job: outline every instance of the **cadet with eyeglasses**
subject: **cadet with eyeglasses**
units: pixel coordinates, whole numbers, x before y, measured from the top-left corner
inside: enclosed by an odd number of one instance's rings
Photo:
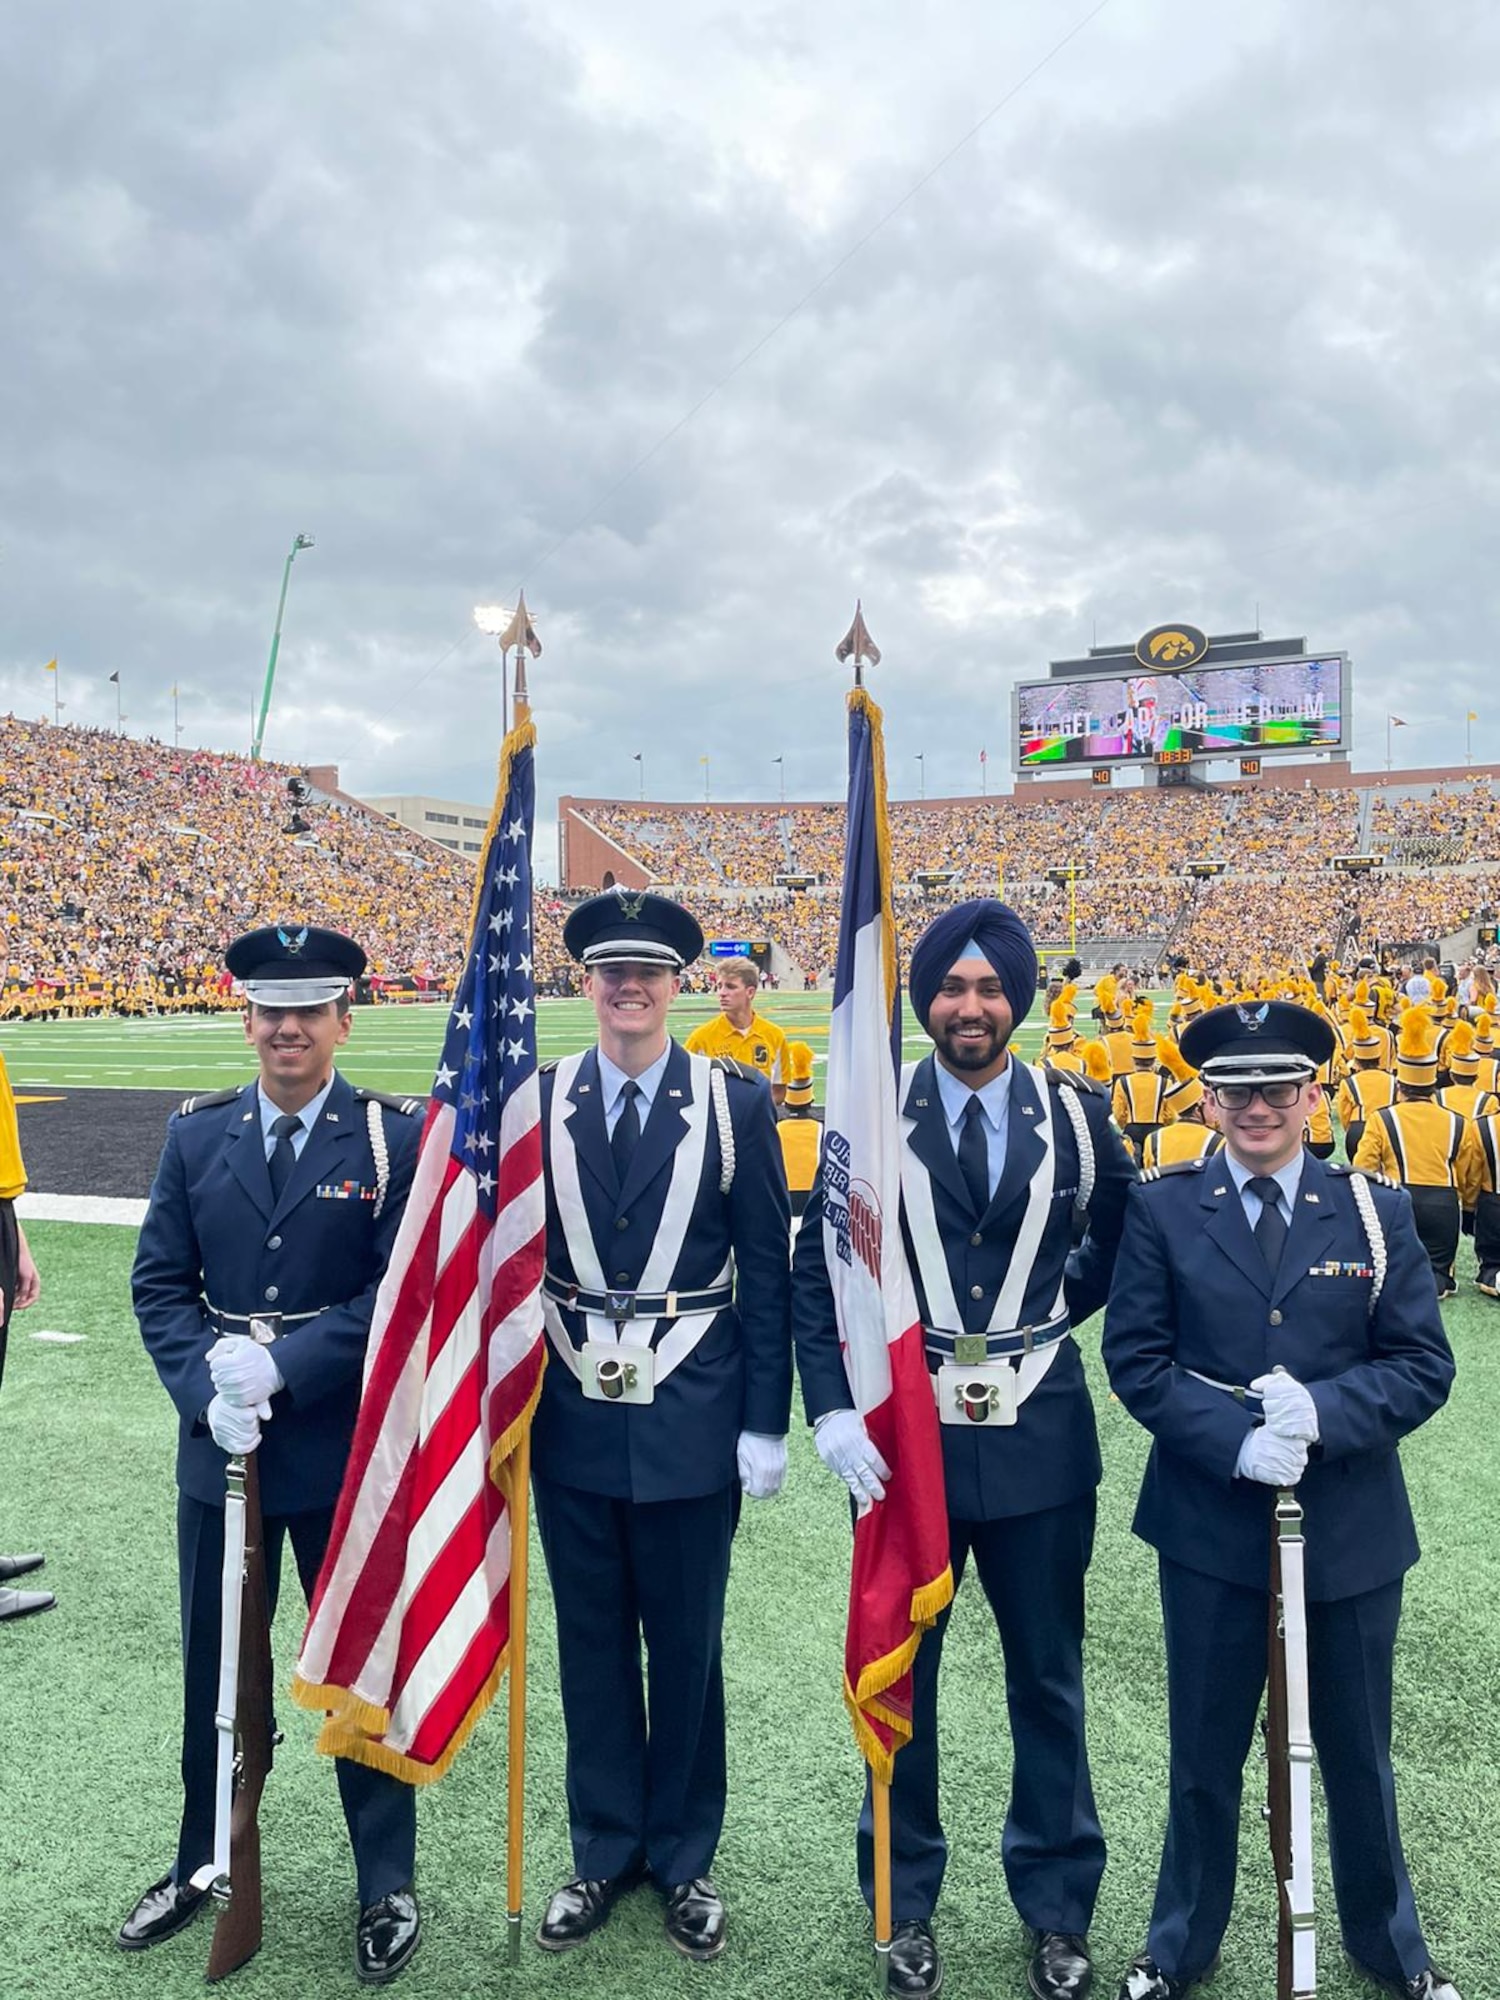
[[[1102,1349],[1115,1393],[1154,1438],[1135,1517],[1135,1532],[1157,1550],[1167,1656],[1170,1768],[1166,1837],[1146,1946],[1125,1973],[1118,2000],[1179,2000],[1215,1969],[1234,1894],[1243,1772],[1267,1675],[1270,1536],[1277,1489],[1295,1487],[1304,1512],[1311,1729],[1326,1796],[1334,1891],[1344,1946],[1359,1968],[1400,2000],[1459,2000],[1453,1983],[1431,1966],[1400,1842],[1391,1762],[1392,1666],[1404,1576],[1419,1552],[1396,1446],[1446,1401],[1455,1368],[1407,1193],[1375,1177],[1320,1161],[1304,1142],[1304,1126],[1322,1096],[1316,1074],[1334,1050],[1328,1021],[1296,1004],[1273,1002],[1217,1007],[1183,1031],[1181,1055],[1198,1069],[1226,1143],[1217,1154],[1160,1168],[1132,1192],[1107,1311]]]

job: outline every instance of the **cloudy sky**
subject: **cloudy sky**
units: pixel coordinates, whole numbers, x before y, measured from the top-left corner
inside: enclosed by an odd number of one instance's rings
[[[1355,658],[1356,765],[1383,768],[1387,713],[1404,716],[1406,762],[1461,761],[1467,708],[1476,758],[1500,760],[1497,627],[1500,14],[1475,0],[1416,10],[1405,0],[1104,0],[863,0],[612,1],[374,0],[326,11],[24,0],[10,11],[1,118],[0,699],[23,715],[45,712],[56,655],[67,721],[113,722],[117,670],[131,730],[170,735],[175,680],[185,741],[244,746],[292,535],[316,537],[293,574],[267,755],[338,762],[351,789],[488,797],[499,730],[497,650],[472,629],[471,606],[525,592],[547,649],[533,673],[545,815],[556,792],[631,794],[642,750],[649,795],[715,796],[766,797],[825,796],[841,791],[843,673],[831,656],[859,595],[886,659],[872,682],[888,713],[892,792],[961,793],[1008,768],[1009,686],[1059,658],[1174,617],[1346,647]]]

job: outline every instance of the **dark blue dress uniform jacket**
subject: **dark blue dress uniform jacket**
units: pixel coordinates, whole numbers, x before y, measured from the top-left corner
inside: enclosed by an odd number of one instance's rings
[[[941,1426],[947,1509],[956,1520],[980,1521],[1041,1512],[1093,1490],[1102,1475],[1095,1419],[1078,1347],[1067,1337],[1056,1359],[1020,1409],[1014,1427]],[[963,1304],[978,1284],[984,1325],[1009,1270],[1031,1183],[1045,1156],[1035,1122],[1039,1108],[1034,1070],[1019,1064],[1012,1086],[1004,1167],[993,1199],[977,1226],[934,1078],[934,1056],[915,1065],[901,1110],[913,1123],[905,1141],[930,1172],[935,1216],[956,1298]],[[1080,1174],[1074,1127],[1056,1097],[1076,1085],[1056,1076],[1048,1082],[1055,1147],[1054,1193],[1025,1294],[1021,1325],[1045,1323],[1062,1280],[1070,1325],[1078,1326],[1105,1303],[1128,1192],[1137,1175],[1100,1090],[1085,1081],[1078,1095],[1093,1143],[1095,1177],[1084,1241],[1074,1249],[1072,1225]],[[824,1255],[821,1176],[798,1238],[794,1263],[794,1335],[808,1421],[851,1404]],[[904,1212],[903,1231],[925,1321],[928,1315]]]
[[[1345,1168],[1329,1167],[1306,1151],[1292,1224],[1275,1279],[1265,1263],[1222,1155],[1167,1170],[1132,1194],[1105,1325],[1103,1351],[1115,1393],[1154,1438],[1135,1518],[1135,1532],[1177,1565],[1247,1588],[1268,1587],[1270,1488],[1232,1476],[1243,1439],[1257,1419],[1255,1410],[1186,1371],[1239,1387],[1280,1365],[1311,1390],[1321,1433],[1298,1490],[1306,1513],[1306,1574],[1308,1599],[1328,1601],[1365,1593],[1398,1579],[1418,1558],[1417,1540],[1397,1453],[1397,1442],[1442,1407],[1454,1374],[1430,1265],[1416,1234],[1409,1195],[1400,1189],[1369,1183],[1387,1245],[1388,1271],[1373,1315],[1370,1247]]]
[[[789,1328],[789,1205],[769,1086],[760,1076],[728,1070],[725,1076],[736,1158],[731,1193],[722,1196],[720,1138],[711,1104],[697,1198],[671,1284],[677,1290],[707,1289],[734,1251],[736,1303],[718,1313],[690,1354],[658,1385],[651,1405],[623,1406],[586,1400],[577,1379],[555,1355],[551,1357],[533,1430],[533,1463],[539,1476],[576,1489],[641,1502],[685,1499],[717,1492],[736,1481],[736,1440],[741,1429],[781,1437],[789,1424],[792,1367]],[[675,1041],[622,1188],[618,1183],[606,1128],[596,1049],[587,1052],[572,1082],[568,1125],[577,1157],[581,1193],[605,1280],[621,1288],[637,1287],[654,1243],[670,1184],[673,1155],[689,1129],[683,1112],[693,1100],[692,1060]],[[564,1282],[576,1279],[557,1209],[551,1153],[555,1072],[541,1077],[541,1112],[547,1189],[547,1268]],[[582,1316],[564,1307],[561,1319],[577,1347],[587,1338]],[[662,1338],[675,1322],[662,1321],[655,1337]]]
[[[367,1124],[368,1105],[338,1074],[279,1201],[273,1200],[256,1087],[244,1086],[232,1099],[173,1113],[138,1244],[131,1285],[143,1340],[180,1416],[177,1480],[182,1492],[213,1507],[224,1505],[226,1457],[201,1421],[214,1392],[205,1354],[218,1336],[207,1320],[207,1303],[229,1314],[318,1312],[316,1318],[293,1324],[276,1344],[274,1357],[287,1386],[274,1399],[258,1455],[263,1511],[271,1517],[333,1507],[339,1493],[360,1398],[364,1357],[378,1284],[389,1259],[414,1170],[422,1119],[381,1107],[391,1177],[381,1217],[374,1218],[376,1171]],[[355,1184],[339,1199],[316,1193]]]

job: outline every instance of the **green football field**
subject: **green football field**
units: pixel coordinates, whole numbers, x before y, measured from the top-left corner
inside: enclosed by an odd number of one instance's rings
[[[222,1088],[254,1073],[238,1015],[16,1023],[0,1025],[0,1048],[15,1088],[163,1088],[186,1092]],[[339,1065],[356,1083],[424,1095],[430,1090],[448,1010],[433,1004],[355,1009],[350,1040],[339,1055]],[[793,1038],[813,1047],[819,1098],[830,1008],[829,993],[768,994],[763,1011]],[[538,1053],[545,1060],[577,1051],[594,1039],[594,1017],[588,1000],[543,998],[537,1006]],[[719,1010],[711,995],[679,999],[672,1010],[671,1029],[680,1039]],[[1039,1048],[1046,1019],[1039,1007],[1023,1027],[1016,1046],[1030,1057]],[[906,1007],[904,1053],[913,1058],[931,1046]]]
[[[126,1958],[111,1941],[134,1897],[169,1865],[177,1821],[179,1683],[172,1468],[175,1422],[130,1318],[130,1228],[36,1222],[28,1230],[43,1278],[42,1301],[15,1323],[0,1410],[0,1548],[45,1548],[55,1611],[0,1628],[0,1905],[7,1937],[0,1996],[181,1998],[202,1992],[208,1922],[149,1953]],[[868,1990],[868,1924],[855,1886],[852,1833],[862,1774],[839,1696],[849,1537],[844,1495],[794,1423],[790,1479],[776,1502],[746,1507],[733,1562],[726,1642],[732,1796],[716,1876],[731,1908],[731,1946],[716,1966],[689,1966],[661,1938],[659,1901],[644,1888],[580,1952],[553,1959],[528,1946],[519,1971],[504,1964],[504,1706],[484,1719],[450,1776],[419,1799],[419,1869],[427,1935],[400,1991],[415,1995],[718,1996],[718,2000],[858,1995]],[[1444,1311],[1460,1367],[1450,1405],[1402,1449],[1426,1553],[1409,1580],[1397,1670],[1397,1771],[1407,1848],[1429,1937],[1468,2000],[1500,1997],[1500,1929],[1493,1910],[1500,1857],[1500,1475],[1500,1310],[1466,1284]],[[1152,1555],[1128,1533],[1146,1438],[1110,1397],[1097,1361],[1098,1321],[1080,1331],[1099,1416],[1106,1470],[1090,1585],[1089,1724],[1095,1783],[1111,1856],[1092,1933],[1103,1997],[1144,1934],[1161,1836],[1166,1752],[1162,1648]],[[1010,1761],[999,1650],[981,1593],[965,1583],[946,1647],[941,1725],[950,1870],[936,1920],[954,2000],[1023,1993],[1026,1943],[1005,1892],[998,1851]],[[258,2000],[352,1993],[353,1876],[330,1767],[312,1751],[316,1722],[285,1700],[279,1719],[287,1734],[263,1809],[267,1937],[260,1957],[225,1989]],[[16,1084],[213,1087],[248,1073],[234,1020],[7,1028],[0,1042]],[[570,1872],[554,1639],[545,1574],[534,1539],[527,1812],[529,1933],[551,1885]],[[1272,1882],[1259,1806],[1263,1766],[1252,1758],[1244,1806],[1240,1894],[1213,2000],[1267,2000],[1274,1989]],[[423,1093],[430,1081],[442,1012],[388,1009],[358,1015],[346,1067],[356,1078]],[[1326,1865],[1318,1859],[1323,2000],[1374,1994],[1339,1954]],[[542,1050],[557,1055],[590,1039],[582,1003],[543,1003]],[[278,1685],[286,1687],[301,1631],[300,1604],[291,1566],[275,1637]],[[827,996],[795,997],[770,1011],[823,1051]],[[678,1033],[712,1005],[683,1003]]]

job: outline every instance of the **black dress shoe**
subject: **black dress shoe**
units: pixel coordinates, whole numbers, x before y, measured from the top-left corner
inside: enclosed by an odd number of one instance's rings
[[[1357,1970],[1388,1994],[1397,1996],[1397,2000],[1461,2000],[1458,1990],[1444,1973],[1431,1967],[1407,1979],[1384,1979],[1356,1961],[1350,1960]]]
[[[357,1975],[363,1983],[376,1984],[389,1982],[402,1971],[416,1951],[421,1935],[420,1910],[413,1890],[409,1887],[392,1892],[361,1911],[356,1925],[355,1964]]]
[[[208,1897],[208,1890],[174,1882],[169,1874],[156,1882],[143,1894],[118,1932],[116,1941],[120,1948],[129,1951],[144,1950],[183,1930],[196,1916]]]
[[[0,1583],[8,1583],[20,1576],[36,1571],[44,1565],[45,1557],[40,1552],[20,1555],[0,1555]]]
[[[1171,1978],[1160,1970],[1148,1953],[1143,1952],[1131,1961],[1118,1992],[1117,2000],[1181,2000],[1202,1981],[1212,1978],[1221,1965],[1221,1955],[1217,1952],[1203,1972],[1186,1979]]]
[[[665,1921],[666,1935],[673,1946],[686,1957],[699,1961],[711,1960],[723,1953],[727,1940],[727,1922],[724,1904],[711,1880],[700,1877],[668,1888]]]
[[[1048,1931],[1035,1931],[1034,1948],[1027,1974],[1030,1991],[1040,2000],[1085,2000],[1092,1987],[1093,1969],[1086,1938],[1082,1935]]]
[[[0,1586],[0,1620],[16,1619],[52,1608],[56,1601],[53,1593],[40,1591],[23,1591],[7,1586]]]
[[[893,1927],[888,1963],[887,1981],[888,1991],[904,2000],[929,2000],[940,1991],[943,1980],[943,1963],[930,1924],[923,1920],[906,1920]]]
[[[578,1945],[603,1925],[620,1896],[642,1880],[641,1870],[636,1869],[613,1878],[575,1878],[563,1884],[550,1900],[536,1938],[538,1945],[549,1951],[563,1951]]]

